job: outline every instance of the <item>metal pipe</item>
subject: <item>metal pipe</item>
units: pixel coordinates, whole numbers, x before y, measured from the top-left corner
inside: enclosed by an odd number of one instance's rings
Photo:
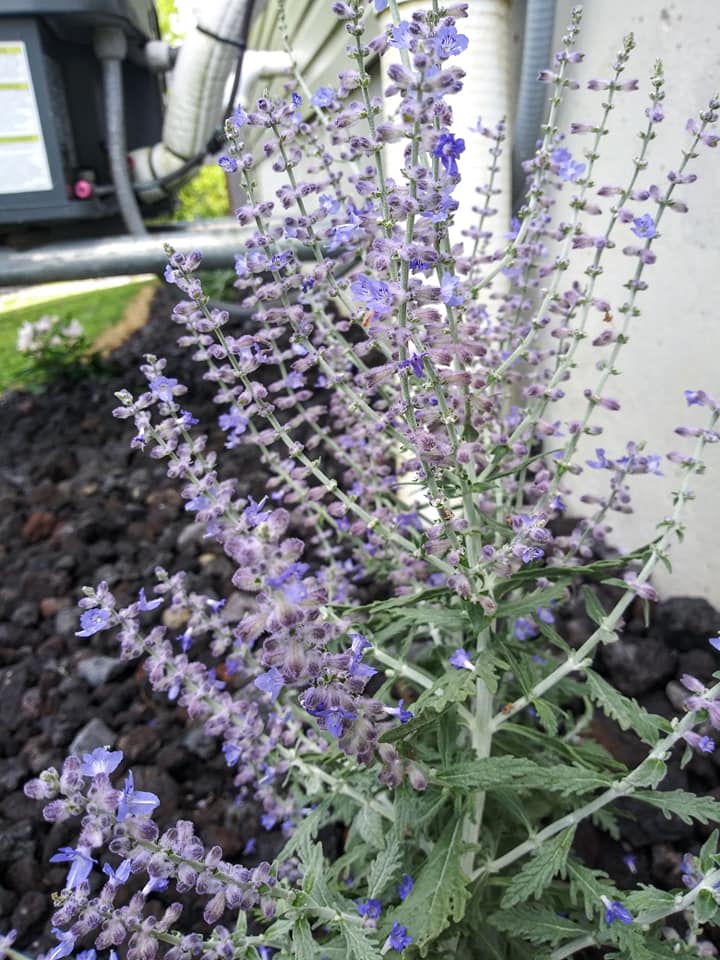
[[[166,228],[159,232],[141,237],[124,235],[116,237],[95,238],[73,242],[64,241],[33,248],[12,250],[0,246],[0,286],[28,285],[56,281],[151,273],[162,274],[168,261],[163,245],[167,244],[184,253],[197,248],[202,251],[202,266],[206,269],[233,269],[235,254],[242,250],[250,233],[248,229],[239,227],[236,222],[227,219],[215,222],[207,222],[189,227],[185,224],[178,224],[179,229]],[[293,247],[299,260],[313,259],[312,251],[300,245],[288,244]]]
[[[162,274],[168,261],[162,245],[168,243],[180,251],[199,249],[203,251],[203,267],[210,269],[232,269],[234,255],[242,248],[245,232],[236,225],[230,228],[213,228],[183,232],[169,231],[140,237],[127,235],[70,242],[59,242],[25,250],[9,250],[0,246],[0,282],[3,286],[28,285],[55,281],[85,279],[98,277],[152,273]]]
[[[555,14],[555,0],[528,0],[526,9],[522,59],[522,69],[518,92],[513,135],[513,208],[517,209],[524,199],[526,176],[522,166],[522,162],[533,156],[547,104],[547,88],[537,81],[538,72],[550,65],[552,49]]]
[[[125,131],[125,111],[124,107],[122,62],[127,52],[127,41],[121,29],[112,27],[97,28],[94,39],[95,52],[101,61],[102,67],[107,146],[115,194],[122,218],[129,232],[136,236],[144,236],[146,231],[132,184],[129,170]]]

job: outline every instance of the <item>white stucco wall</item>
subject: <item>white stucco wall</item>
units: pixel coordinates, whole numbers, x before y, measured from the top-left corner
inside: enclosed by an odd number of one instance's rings
[[[693,441],[673,435],[679,424],[703,425],[708,421],[705,409],[685,406],[683,389],[701,389],[720,397],[720,150],[705,149],[691,167],[700,179],[675,193],[691,206],[688,214],[665,213],[660,227],[661,239],[654,245],[659,261],[645,272],[650,288],[637,299],[642,315],[633,321],[630,343],[621,352],[618,366],[622,375],[608,381],[607,393],[620,401],[622,411],[602,417],[608,429],[603,437],[586,439],[583,459],[592,455],[596,446],[605,446],[609,457],[621,454],[627,440],[647,440],[647,451],[663,453],[675,449],[690,453]],[[586,4],[579,47],[587,56],[578,73],[580,78],[606,77],[624,33],[634,32],[638,45],[625,77],[639,77],[641,92],[622,94],[611,119],[611,136],[606,138],[596,183],[625,184],[640,143],[636,135],[645,121],[649,77],[656,57],[663,59],[667,82],[666,117],[651,148],[649,172],[640,178],[640,187],[658,183],[664,190],[667,172],[678,167],[681,149],[689,142],[684,125],[720,87],[720,5],[703,0],[663,3],[656,0],[592,0]],[[698,497],[686,512],[687,532],[684,542],[672,548],[673,575],[659,569],[654,581],[661,595],[702,595],[720,607],[720,555],[716,541],[720,527],[720,444],[706,449],[707,473],[693,485]],[[617,546],[630,549],[652,538],[656,522],[671,511],[671,490],[676,489],[680,470],[667,462],[664,477],[634,477],[635,514],[617,519],[613,539]],[[621,288],[634,267],[634,261],[614,251],[597,293],[619,307],[628,293]],[[579,90],[561,111],[560,122],[566,130],[570,121],[595,122],[603,95]],[[593,366],[599,351],[590,351],[590,362],[579,367],[564,415],[575,416],[582,408],[581,389],[597,381]],[[571,8],[570,0],[558,0],[556,49]],[[601,493],[607,474],[588,470],[585,475],[590,488]],[[617,227],[618,248],[636,241],[627,227]],[[576,156],[589,141],[584,137],[571,137],[568,144]],[[638,214],[652,211],[651,205],[633,204]],[[599,314],[595,314],[595,332],[603,325]],[[589,232],[600,233],[591,221]]]

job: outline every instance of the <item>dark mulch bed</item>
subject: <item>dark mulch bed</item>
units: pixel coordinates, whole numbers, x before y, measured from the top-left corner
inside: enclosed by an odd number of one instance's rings
[[[169,357],[167,374],[193,387],[187,404],[204,425],[212,422],[211,389],[201,381],[199,367],[174,345],[176,330],[169,318],[173,292],[161,290],[155,298],[149,323],[114,353],[109,378],[67,386],[55,384],[42,394],[10,393],[0,401],[2,454],[0,462],[0,901],[0,929],[17,928],[18,946],[32,955],[49,947],[50,891],[62,888],[68,868],[47,863],[59,846],[74,842],[73,825],[43,823],[40,804],[24,798],[22,784],[51,764],[59,767],[66,755],[109,743],[123,750],[134,771],[137,788],[156,792],[163,799],[158,818],[162,826],[177,818],[194,819],[206,844],[221,844],[228,858],[240,857],[248,837],[258,836],[257,851],[248,863],[271,856],[277,841],[260,827],[257,810],[237,804],[228,771],[214,742],[186,723],[182,711],[148,691],[141,665],[122,663],[108,635],[79,639],[76,604],[82,585],[105,579],[122,601],[132,601],[158,565],[190,572],[192,589],[218,596],[230,595],[231,562],[191,524],[174,481],[167,479],[163,464],[129,448],[131,425],[111,418],[116,389],[142,390],[143,379],[136,369],[146,352]],[[686,671],[708,681],[718,663],[706,640],[720,627],[720,616],[702,599],[673,599],[656,606],[648,629],[638,615],[630,618],[624,643],[602,651],[603,669],[618,686],[654,712],[671,716],[684,697],[677,680]],[[607,869],[623,887],[648,879],[662,885],[678,885],[680,855],[697,847],[708,833],[646,809],[636,818],[625,821],[619,845],[587,823],[580,831],[579,846],[589,864]],[[666,785],[720,796],[718,764],[714,758],[696,757],[684,772],[674,765]],[[225,470],[241,477],[242,488],[256,495],[263,489],[263,469],[251,448],[242,447],[225,455]],[[631,764],[644,755],[636,740],[598,716],[593,733],[621,759]],[[567,612],[564,635],[581,637],[588,626],[580,609]],[[637,855],[638,873],[633,877],[621,858],[630,850]]]

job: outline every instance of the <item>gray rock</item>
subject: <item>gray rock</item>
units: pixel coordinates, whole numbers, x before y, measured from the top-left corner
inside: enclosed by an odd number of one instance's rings
[[[12,927],[20,937],[36,924],[38,917],[43,916],[47,906],[46,895],[39,891],[26,891],[22,896],[17,906],[13,911],[11,921]]]
[[[8,759],[0,760],[0,794],[4,794],[9,793],[17,788],[23,780],[27,779],[29,775],[29,770],[27,762],[23,756],[13,757]]]
[[[36,625],[39,619],[39,609],[38,604],[33,601],[28,600],[17,605],[11,615],[11,622],[17,626],[24,627],[30,627]]]
[[[101,719],[93,718],[80,729],[71,742],[69,748],[69,753],[82,757],[83,754],[88,753],[99,747],[114,745],[116,738],[115,734]]]
[[[205,735],[201,727],[193,727],[183,737],[181,742],[187,749],[190,752],[201,759],[207,760],[217,754],[217,744],[216,740]]]
[[[706,650],[708,639],[716,634],[720,628],[720,614],[706,599],[699,597],[675,597],[659,603],[655,608],[653,615],[652,633],[661,636],[677,650],[686,651],[697,648]]]
[[[186,553],[197,552],[202,544],[205,532],[205,523],[191,523],[183,528],[177,538],[176,543],[178,552]]]
[[[644,693],[668,679],[674,674],[677,660],[677,653],[660,640],[653,638],[636,639],[627,637],[602,649],[602,659],[610,680],[622,693],[633,697]]]
[[[81,660],[76,667],[78,675],[87,682],[89,686],[95,688],[103,685],[115,676],[119,670],[124,667],[124,660],[100,655],[96,655]]]
[[[56,633],[64,636],[70,634],[74,634],[79,628],[79,612],[73,607],[67,607],[58,611],[55,617],[54,628]]]

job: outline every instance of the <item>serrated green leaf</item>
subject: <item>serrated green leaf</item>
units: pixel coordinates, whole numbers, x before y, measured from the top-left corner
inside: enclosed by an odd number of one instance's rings
[[[570,858],[567,865],[571,901],[574,906],[580,898],[582,898],[585,915],[588,920],[592,920],[595,915],[603,909],[601,897],[605,896],[612,900],[616,899],[618,891],[605,872],[589,868],[578,861]]]
[[[564,796],[590,792],[595,789],[606,787],[612,782],[607,775],[578,765],[557,764],[544,766],[528,759],[505,755],[490,757],[455,764],[435,774],[433,781],[454,789],[491,791],[502,788],[515,790],[533,788],[557,792]]]
[[[633,916],[642,918],[642,914],[653,914],[658,911],[662,912],[666,911],[669,913],[674,912],[675,902],[675,894],[645,884],[625,896],[625,905]]]
[[[547,777],[547,769],[531,760],[509,756],[483,758],[456,764],[436,774],[434,780],[443,785],[459,789],[478,790],[485,791],[503,787],[507,788],[536,787],[544,783]]]
[[[593,701],[597,703],[606,714],[616,721],[623,730],[631,729],[645,742],[653,746],[657,743],[660,731],[667,731],[670,725],[662,718],[650,714],[634,700],[623,695],[592,670],[587,669],[586,674],[589,695]]]
[[[437,713],[444,711],[451,704],[464,702],[472,695],[475,689],[475,678],[468,670],[454,668],[437,679],[432,687],[422,693],[412,706],[416,717],[420,717],[424,711],[431,710]]]
[[[714,922],[718,914],[718,904],[711,890],[705,889],[699,892],[695,900],[693,907],[696,922],[700,925]]]
[[[501,907],[507,910],[532,897],[537,898],[557,874],[565,877],[568,854],[571,848],[575,830],[574,826],[560,833],[543,844],[540,848],[522,868],[514,874],[501,902]]]
[[[380,952],[378,945],[368,934],[363,927],[344,921],[341,925],[341,929],[347,948],[347,957],[351,960],[379,960]]]
[[[463,851],[462,834],[462,818],[456,818],[446,828],[434,846],[426,863],[415,879],[415,885],[409,896],[396,908],[390,919],[405,925],[422,955],[426,955],[429,945],[453,922],[459,922],[463,918],[469,894],[466,878],[462,871],[460,864]]]
[[[488,919],[495,928],[534,944],[547,944],[554,946],[562,942],[577,938],[588,931],[571,920],[560,916],[556,912],[541,905],[527,904],[519,904],[510,911],[504,911],[491,915]]]
[[[608,834],[614,840],[619,842],[621,837],[620,826],[617,817],[610,811],[606,808],[601,808],[592,814],[591,819],[594,825]]]
[[[423,717],[416,717],[403,724],[399,724],[383,732],[379,739],[383,743],[394,743],[406,740],[412,740],[435,727],[438,722],[438,718],[437,714],[427,711]],[[413,703],[413,710],[417,709]]]
[[[571,649],[567,643],[550,624],[545,623],[537,618],[536,625],[542,635],[554,646],[561,650],[565,653],[569,653]]]
[[[710,796],[699,796],[680,790],[658,791],[649,791],[639,790],[634,792],[632,796],[661,810],[668,816],[677,815],[684,823],[689,824],[696,820],[704,824],[710,822],[720,822],[720,803]]]
[[[552,780],[552,786],[548,788],[560,793],[564,796],[579,795],[590,792],[596,789],[605,789],[612,783],[611,779],[607,774],[583,767],[577,766],[554,765],[548,769]]]
[[[292,947],[294,960],[317,960],[317,950],[318,946],[313,938],[308,921],[303,916],[294,922],[292,936]]]
[[[303,819],[298,824],[288,839],[279,855],[283,860],[288,859],[298,853],[305,842],[313,840],[321,826],[330,805],[329,801],[325,801],[320,804]]]
[[[717,858],[717,846],[720,833],[716,827],[712,832],[701,848],[698,855],[700,875],[704,875],[716,866]]]
[[[589,618],[597,625],[601,625],[607,615],[591,587],[584,585],[581,589],[585,611]]]
[[[664,761],[657,757],[653,757],[645,760],[632,774],[632,782],[634,786],[641,787],[657,787],[664,779],[667,774],[667,767]]]
[[[324,855],[320,842],[313,844],[305,837],[299,848],[298,855],[301,862],[303,875],[302,888],[315,903],[326,907],[333,906],[333,896],[328,888],[326,879],[327,873]]]
[[[518,599],[499,603],[494,618],[513,619],[529,613],[534,613],[538,607],[549,606],[553,601],[561,599],[565,596],[566,587],[565,583],[558,583],[529,593]]]
[[[400,846],[397,838],[393,837],[389,841],[385,849],[380,851],[370,867],[368,878],[368,897],[378,899],[385,889],[392,881],[397,872],[401,862]]]
[[[364,841],[377,850],[383,850],[386,844],[383,817],[373,809],[367,806],[362,808],[356,815],[351,826],[351,834],[356,835],[358,839]]]
[[[558,718],[556,714],[556,708],[546,701],[541,699],[534,699],[532,704],[536,711],[540,722],[545,731],[551,736],[556,736],[559,728],[558,723]]]
[[[648,936],[634,924],[627,925],[616,923],[608,928],[608,933],[619,947],[619,952],[612,952],[607,954],[608,958],[615,958],[615,960],[666,960],[677,956],[672,949],[672,944],[659,942],[652,934]]]

